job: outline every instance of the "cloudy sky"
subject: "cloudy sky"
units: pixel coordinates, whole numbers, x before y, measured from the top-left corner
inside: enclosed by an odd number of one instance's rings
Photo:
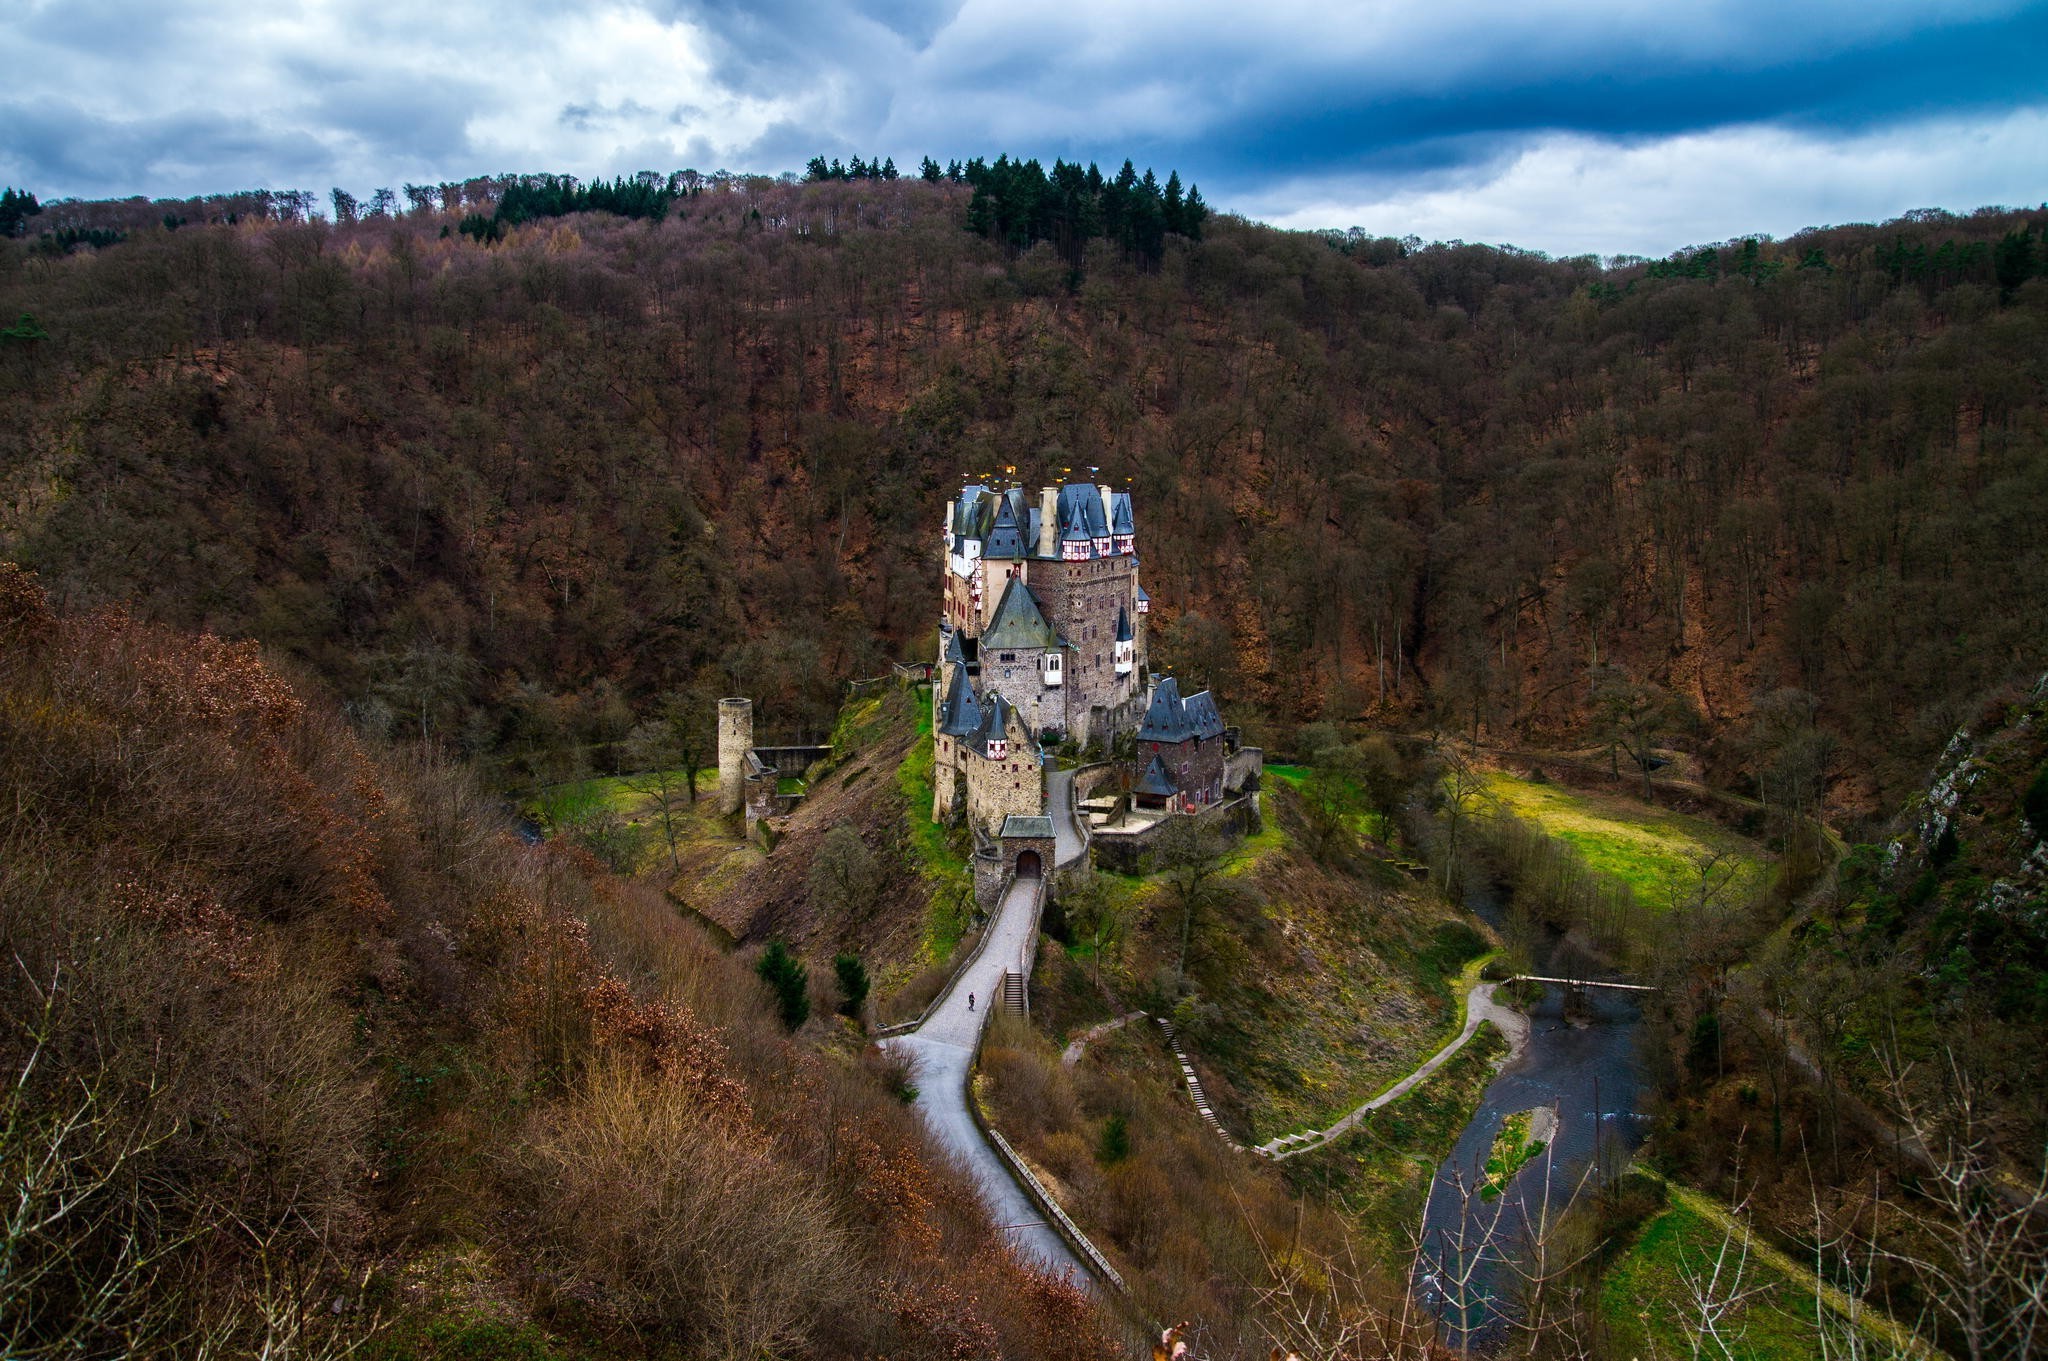
[[[999,152],[1178,168],[1215,206],[1279,224],[1509,243],[1555,253],[1656,254],[1741,233],[1890,217],[1912,208],[2041,203],[2048,195],[2048,4],[1992,0],[1577,0],[859,0],[0,0],[0,179],[51,197],[172,196],[256,186],[370,189],[510,170],[557,170],[586,176],[683,167],[783,172],[816,154],[963,157]]]

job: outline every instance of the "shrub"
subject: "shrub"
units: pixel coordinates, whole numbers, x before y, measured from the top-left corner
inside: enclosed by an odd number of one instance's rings
[[[810,1007],[807,989],[808,973],[804,965],[791,954],[780,938],[774,938],[768,944],[756,965],[756,971],[775,995],[779,1014],[785,1026],[792,1031],[800,1028],[808,1018]]]

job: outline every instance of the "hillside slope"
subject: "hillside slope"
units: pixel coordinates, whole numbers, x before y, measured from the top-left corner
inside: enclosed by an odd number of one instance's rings
[[[875,1070],[821,1020],[801,1045],[782,1032],[759,981],[648,889],[611,878],[564,844],[522,845],[466,777],[428,759],[367,746],[268,667],[253,648],[107,616],[53,613],[33,578],[0,563],[0,940],[12,965],[0,980],[0,1160],[20,1170],[0,1316],[9,1355],[341,1355],[356,1345],[388,1358],[805,1355],[1110,1355],[1112,1335],[1080,1289],[1034,1276],[1006,1257],[969,1184],[930,1155],[890,1073]]]
[[[586,749],[607,769],[613,743],[663,695],[752,694],[790,735],[823,733],[844,679],[918,646],[936,610],[936,510],[962,473],[1050,480],[1069,464],[1133,486],[1163,663],[1213,686],[1255,730],[1364,714],[1553,740],[1604,722],[1602,695],[1679,699],[1628,707],[1705,750],[1713,779],[1762,778],[1771,759],[1737,738],[1758,694],[1809,690],[1841,754],[1826,771],[1843,806],[1871,810],[1903,795],[1978,691],[2040,666],[2048,385],[2048,252],[2040,213],[1927,214],[1606,267],[1503,249],[1290,233],[1214,218],[1198,242],[1169,238],[1156,266],[1097,243],[1076,270],[966,233],[964,189],[905,181],[787,185],[741,178],[653,223],[586,214],[529,223],[487,246],[434,213],[336,226],[260,222],[138,231],[117,246],[52,259],[0,242],[0,315],[32,314],[50,337],[9,346],[0,391],[19,419],[0,432],[0,553],[39,569],[66,602],[124,602],[158,620],[259,639],[293,656],[370,726],[426,731],[526,778]]]

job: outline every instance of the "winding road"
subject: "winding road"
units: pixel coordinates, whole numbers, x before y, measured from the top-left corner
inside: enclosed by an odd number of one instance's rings
[[[985,1138],[969,1110],[969,1082],[976,1046],[990,1015],[1006,969],[1028,970],[1036,934],[1038,879],[1019,879],[1011,885],[987,926],[981,952],[956,978],[922,1025],[915,1031],[879,1042],[909,1058],[918,1095],[914,1104],[937,1142],[968,1169],[994,1219],[1020,1257],[1055,1276],[1072,1272],[1077,1280],[1093,1279],[1059,1232],[1051,1226]],[[1048,774],[1048,810],[1055,824],[1057,864],[1063,867],[1086,855],[1086,842],[1072,822],[1070,798],[1071,771]]]
[[[1076,821],[1072,792],[1074,770],[1052,770],[1047,773],[1047,807],[1054,824],[1056,845],[1055,858],[1057,867],[1065,868],[1084,859],[1088,849],[1087,839]]]

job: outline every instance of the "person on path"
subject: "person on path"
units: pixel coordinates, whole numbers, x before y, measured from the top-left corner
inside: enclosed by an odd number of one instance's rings
[[[975,1008],[975,995],[971,991],[968,996],[968,1008],[971,1013]]]

